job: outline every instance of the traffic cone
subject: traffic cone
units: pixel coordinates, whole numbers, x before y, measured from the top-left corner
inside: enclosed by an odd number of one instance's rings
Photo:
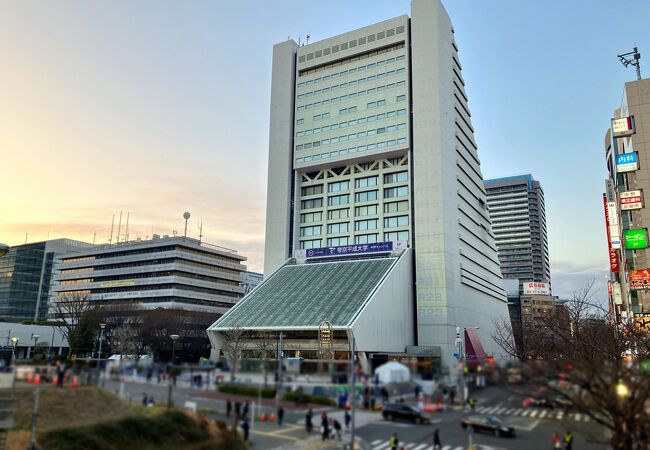
[[[56,375],[54,375],[52,381],[52,385],[54,386],[58,386],[58,376]]]
[[[260,416],[260,420],[261,422],[265,422],[267,418],[267,417],[266,413],[262,413]]]
[[[30,375],[29,373],[26,380],[28,383],[32,383],[33,381],[33,376],[30,372]]]
[[[39,385],[41,384],[41,376],[40,374],[36,374],[34,378],[34,384]]]
[[[269,417],[269,421],[270,423],[274,423],[275,421],[275,414],[273,413],[271,413]]]
[[[76,387],[79,385],[78,378],[77,374],[76,376],[75,374],[72,379],[71,387],[75,388]]]

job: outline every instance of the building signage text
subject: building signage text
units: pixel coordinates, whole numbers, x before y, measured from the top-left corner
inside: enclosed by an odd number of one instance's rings
[[[620,204],[622,210],[630,210],[639,209],[643,208],[643,199],[642,194],[640,190],[635,190],[633,191],[628,191],[620,193]]]
[[[548,283],[534,282],[527,282],[523,284],[523,289],[524,295],[550,295],[550,287]]]
[[[650,269],[646,269],[644,270],[632,270],[629,272],[630,288],[637,290],[650,290]]]
[[[625,117],[616,119],[612,119],[611,124],[612,136],[615,138],[629,136],[634,134],[634,122],[633,117],[629,116],[630,117]]]
[[[632,152],[630,153],[625,153],[616,155],[616,171],[620,173],[627,172],[635,171],[639,168],[638,161],[638,157],[636,152]]]
[[[648,247],[647,233],[646,229],[634,229],[632,230],[625,230],[624,233],[625,245],[626,249],[644,249]]]

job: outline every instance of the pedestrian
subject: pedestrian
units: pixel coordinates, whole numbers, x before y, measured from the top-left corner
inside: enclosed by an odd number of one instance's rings
[[[375,409],[376,404],[376,400],[374,396],[372,396],[370,402],[370,407],[373,412]]]
[[[567,431],[564,438],[564,440],[565,450],[572,450],[573,441],[573,437],[571,432],[568,429]]]
[[[344,420],[346,431],[349,431],[350,427],[351,420],[351,416],[348,410],[346,410],[344,416]]]
[[[449,392],[450,404],[453,405],[454,403],[455,396],[455,392],[454,390],[450,390]]]
[[[248,415],[249,409],[249,403],[250,402],[246,401],[243,406],[242,413],[242,415],[245,419]]]
[[[57,365],[57,374],[58,380],[57,387],[61,388],[62,387],[63,387],[66,369],[65,363],[58,360]]]
[[[556,432],[554,432],[552,437],[553,447],[554,450],[558,450],[561,449],[561,439],[560,435]]]
[[[142,404],[142,405],[146,407],[148,403],[147,393],[143,393]]]
[[[398,448],[399,442],[398,437],[396,433],[394,433],[390,436],[389,443],[389,448],[392,450],[397,450]]]
[[[418,399],[421,390],[420,386],[416,384],[414,391],[415,399]]]
[[[313,413],[311,407],[307,412],[305,418],[305,425],[307,433],[311,433],[313,429]]]
[[[235,401],[234,409],[236,420],[239,420],[241,416],[241,404],[238,400],[236,403]]]
[[[382,399],[383,403],[387,403],[389,400],[389,396],[388,392],[385,387],[382,387],[381,390]]]
[[[321,414],[321,427],[322,441],[326,441],[329,437],[330,432],[329,427],[329,425],[327,415],[324,411]]]
[[[342,427],[339,421],[335,419],[333,421],[333,427],[335,431],[336,435],[338,441],[341,441],[341,437]]]
[[[278,410],[277,411],[277,422],[278,426],[281,426],[283,421],[284,414],[284,410],[282,406],[279,406]]]
[[[433,450],[441,450],[441,448],[442,448],[439,434],[439,430],[436,428],[434,432],[433,439]]]
[[[226,402],[226,416],[229,418],[231,414],[232,410],[232,404],[230,399],[228,398]]]
[[[154,398],[153,396],[150,396],[148,400],[147,407],[153,407],[155,405]]]
[[[250,425],[246,416],[245,415],[242,421],[242,427],[244,442],[248,442]]]

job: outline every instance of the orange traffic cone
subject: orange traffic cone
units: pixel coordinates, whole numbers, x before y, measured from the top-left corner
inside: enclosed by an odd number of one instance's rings
[[[266,413],[262,413],[260,416],[260,420],[261,422],[265,422],[267,420],[267,416]]]
[[[34,378],[34,384],[40,385],[41,383],[41,376],[40,374],[36,374]]]
[[[78,380],[78,376],[76,375],[74,375],[72,379],[71,386],[72,387],[74,388],[78,386],[79,384]]]
[[[55,374],[53,377],[52,381],[52,385],[55,386],[59,385],[58,384],[58,376]]]
[[[269,422],[271,423],[275,422],[275,414],[271,413],[269,417]]]
[[[32,374],[28,374],[26,381],[29,383],[32,383],[33,381],[33,376]]]

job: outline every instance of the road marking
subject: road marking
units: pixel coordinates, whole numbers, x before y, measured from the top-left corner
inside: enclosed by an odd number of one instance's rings
[[[507,409],[504,407],[500,407],[502,408],[498,408],[495,412],[495,414],[501,414]]]
[[[522,416],[528,416],[530,412],[529,410],[526,410],[522,412],[521,415]]]
[[[488,407],[482,406],[477,408],[477,412],[480,412],[481,413],[488,409]]]
[[[410,443],[405,446],[406,449],[410,449],[416,445],[416,443]]]
[[[541,411],[539,415],[539,418],[544,418],[547,414],[548,412],[544,410],[545,411]]]
[[[534,410],[530,412],[529,417],[533,418],[536,417],[539,412],[538,410]]]
[[[520,415],[523,411],[523,409],[519,408],[518,410],[517,408],[513,414],[516,415]]]
[[[451,448],[451,446],[447,445],[443,447],[442,446],[442,450],[450,450]]]
[[[514,428],[526,431],[531,431],[535,428],[536,428],[540,421],[538,418],[537,420],[535,420],[527,426],[520,425],[516,424],[512,424]]]
[[[510,415],[515,411],[515,408],[512,408],[508,409],[505,413],[505,414]]]
[[[377,445],[383,441],[380,439],[378,439],[374,441],[370,444],[374,446],[375,445]]]
[[[564,411],[559,411],[556,415],[556,419],[558,420],[562,420],[564,416]]]
[[[412,450],[421,450],[426,447],[427,447],[427,444],[421,444],[419,445]]]
[[[492,407],[485,411],[485,413],[491,414],[498,408],[496,407]]]
[[[578,413],[577,412],[574,416],[574,420],[579,422],[580,421],[582,420],[582,415]]]
[[[381,449],[389,446],[389,442],[384,442],[384,443],[374,447],[374,450],[379,450]]]

